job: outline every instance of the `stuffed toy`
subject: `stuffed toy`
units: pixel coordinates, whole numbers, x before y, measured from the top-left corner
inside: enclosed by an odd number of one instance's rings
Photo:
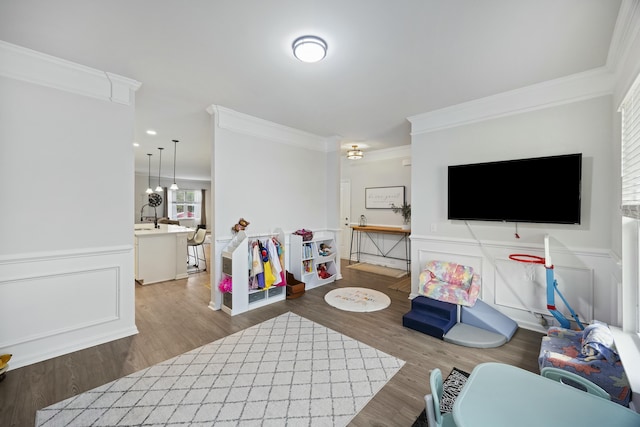
[[[331,250],[330,252],[331,247],[325,244],[326,243],[321,243],[319,247],[319,255],[322,256],[327,256],[331,254]]]
[[[236,224],[231,228],[233,232],[236,232],[247,229],[246,228],[250,223],[243,218],[240,218],[237,224]]]
[[[231,292],[232,290],[232,277],[225,274],[224,274],[218,286],[219,286],[219,290],[224,293]]]
[[[331,275],[327,270],[326,266],[323,262],[323,264],[319,264],[317,268],[318,276],[322,279],[326,279],[330,277],[331,277]]]

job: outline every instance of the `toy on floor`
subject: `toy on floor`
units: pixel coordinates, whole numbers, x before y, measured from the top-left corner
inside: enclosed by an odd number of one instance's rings
[[[569,311],[571,316],[575,321],[580,330],[584,330],[584,327],[577,315],[559,290],[557,282],[554,277],[553,265],[551,262],[549,247],[549,237],[547,234],[544,239],[545,249],[545,258],[533,255],[521,254],[515,254],[509,255],[510,259],[520,262],[538,264],[544,264],[546,271],[547,297],[547,308],[549,311],[560,324],[561,328],[570,329],[570,321],[555,307],[555,293],[557,293]]]
[[[0,355],[0,381],[4,380],[6,376],[6,372],[8,368],[8,363],[12,356],[12,354],[4,354]]]

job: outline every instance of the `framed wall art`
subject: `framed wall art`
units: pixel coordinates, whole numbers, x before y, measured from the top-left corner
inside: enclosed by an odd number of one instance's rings
[[[365,188],[365,209],[391,209],[391,205],[400,206],[405,202],[405,186],[392,186],[388,187],[377,187]]]

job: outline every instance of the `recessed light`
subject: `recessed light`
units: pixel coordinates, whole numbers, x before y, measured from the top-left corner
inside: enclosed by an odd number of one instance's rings
[[[135,147],[139,147],[141,145],[137,142],[133,142],[133,146]]]
[[[155,135],[158,133],[155,130],[151,129],[150,129],[146,131],[147,134],[151,135]]]

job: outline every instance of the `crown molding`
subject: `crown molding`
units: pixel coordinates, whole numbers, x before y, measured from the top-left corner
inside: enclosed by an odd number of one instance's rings
[[[552,80],[456,105],[433,111],[406,118],[412,124],[411,135],[416,135],[493,119],[552,107],[612,94],[615,82],[614,74],[605,67],[595,69],[565,77]]]
[[[607,68],[612,71],[617,71],[629,55],[632,42],[638,34],[640,27],[640,1],[636,0],[623,0],[620,7],[607,57]]]
[[[426,133],[492,119],[523,113],[612,94],[616,93],[616,83],[620,81],[622,69],[631,58],[632,48],[640,32],[640,0],[622,0],[609,49],[606,66],[491,96],[413,116],[407,118],[412,126],[411,135]],[[621,86],[628,87],[633,78],[625,76],[629,82]]]
[[[127,105],[133,105],[133,96],[131,92],[137,91],[142,83],[125,77],[95,69],[19,46],[0,40],[0,76],[23,81],[76,94]]]
[[[205,109],[214,119],[215,126],[219,128],[224,129],[238,133],[270,140],[274,142],[290,145],[323,152],[334,151],[335,137],[325,138],[300,130],[282,125],[252,116],[224,107],[213,104]]]

